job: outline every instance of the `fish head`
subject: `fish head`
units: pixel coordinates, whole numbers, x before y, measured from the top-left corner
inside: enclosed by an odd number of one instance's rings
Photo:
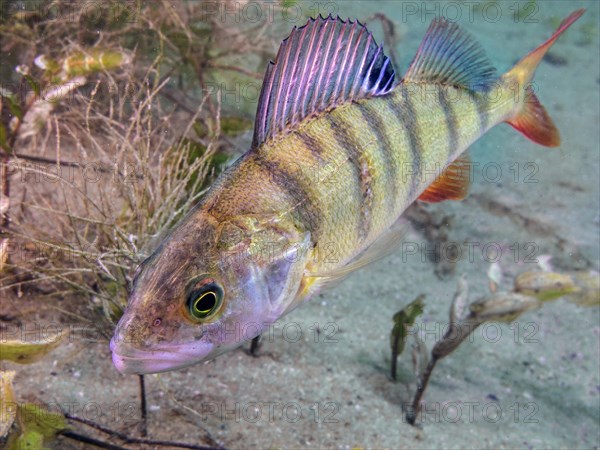
[[[301,281],[309,236],[298,232],[292,227],[285,228],[253,218],[219,221],[207,213],[198,212],[189,217],[168,236],[154,253],[140,265],[135,276],[127,307],[117,326],[110,344],[114,364],[119,372],[142,374],[163,372],[189,366],[215,357],[257,336],[285,312],[294,299]]]

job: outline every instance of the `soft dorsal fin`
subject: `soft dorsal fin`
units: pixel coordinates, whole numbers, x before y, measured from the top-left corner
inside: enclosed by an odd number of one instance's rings
[[[456,23],[452,23],[443,18],[439,18],[432,21],[414,59],[404,77],[404,82],[424,82],[436,84],[458,86],[472,90],[484,90],[494,82],[497,78],[496,70],[490,62],[478,42],[469,34],[460,28]]]
[[[299,28],[294,28],[288,38],[283,41],[274,62],[270,62],[266,72],[259,100],[254,133],[253,148],[286,129],[293,126],[309,116],[343,103],[371,96],[383,95],[390,91],[393,85],[395,73],[389,58],[384,55],[382,47],[377,45],[371,33],[359,22],[345,21],[330,16],[326,18],[320,16]]]
[[[470,174],[471,164],[468,155],[462,155],[447,166],[440,176],[417,198],[422,201],[433,203],[449,200],[461,200],[466,197],[470,183]]]

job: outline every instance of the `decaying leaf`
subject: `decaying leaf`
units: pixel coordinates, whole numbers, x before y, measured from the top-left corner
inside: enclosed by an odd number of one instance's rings
[[[416,319],[423,311],[424,307],[423,300],[425,296],[421,294],[412,302],[393,316],[394,324],[390,337],[390,346],[397,349],[396,355],[401,354],[404,348],[407,334],[409,329],[414,323]]]
[[[421,380],[424,372],[430,361],[428,349],[426,345],[417,334],[413,334],[414,342],[412,349],[412,354],[413,372],[418,380]]]
[[[34,450],[51,450],[44,447],[44,439],[43,435],[35,431],[30,431],[22,433],[12,444],[7,445],[7,450],[19,450],[23,449]]]
[[[495,293],[499,285],[501,285],[503,277],[502,270],[500,264],[495,262],[490,265],[487,274],[489,280],[489,284],[490,292]]]
[[[581,306],[586,306],[588,307],[600,305],[600,273],[593,271],[583,271],[579,272],[574,272],[570,274],[578,288],[578,291],[572,293],[567,296],[567,299]]]
[[[7,360],[22,364],[27,364],[35,362],[39,360],[44,356],[56,348],[62,343],[66,336],[64,333],[59,333],[46,340],[30,342],[17,340],[0,340],[0,360]]]
[[[8,212],[10,204],[10,198],[2,194],[0,194],[0,215],[6,214]]]
[[[419,379],[419,383],[410,408],[407,409],[406,416],[408,423],[415,424],[422,398],[437,361],[451,354],[478,326],[489,321],[511,322],[525,312],[540,307],[544,302],[564,296],[575,303],[585,306],[600,305],[600,273],[593,271],[585,271],[563,274],[546,271],[539,272],[526,272],[518,276],[514,281],[514,291],[507,293],[496,293],[478,300],[469,305],[470,314],[463,318],[463,309],[468,300],[468,288],[466,278],[462,277],[458,283],[457,290],[450,311],[450,325],[444,336],[434,344],[427,366],[423,369],[421,358],[422,349],[418,351],[413,348],[413,365]],[[494,284],[493,292],[496,286],[499,266],[492,266],[488,272],[490,285]],[[545,259],[548,264],[550,258]]]
[[[9,250],[9,238],[0,238],[0,273],[2,273],[3,272],[8,260]]]
[[[17,412],[13,387],[13,381],[16,371],[0,371],[0,438],[6,437],[15,419]]]
[[[76,76],[88,75],[103,70],[112,70],[127,64],[131,62],[131,57],[127,54],[121,51],[103,50],[96,49],[85,53],[81,52],[76,53],[64,59],[62,66],[63,81]]]
[[[23,122],[19,131],[19,137],[24,138],[32,136],[38,133],[41,128],[45,125],[56,103],[61,100],[74,90],[82,86],[86,83],[86,79],[80,76],[71,79],[59,85],[47,90],[41,97],[33,102],[32,106],[28,109],[23,118]]]
[[[463,319],[466,306],[468,302],[468,297],[469,293],[467,280],[464,274],[459,278],[457,285],[457,290],[451,306],[450,313],[450,325],[455,324],[459,321]]]
[[[550,301],[564,296],[570,301],[581,306],[595,306],[600,305],[600,273],[593,271],[578,271],[563,274],[554,272],[526,272],[521,274],[515,279],[514,290],[522,294],[533,296],[543,301]]]
[[[514,290],[519,293],[535,297],[543,301],[550,301],[579,290],[575,283],[574,279],[569,275],[545,271],[543,272],[525,272],[517,276],[514,281]]]
[[[501,293],[488,297],[482,298],[470,304],[470,318],[481,322],[486,321],[498,321],[510,323],[525,312],[539,307],[542,302],[537,298],[516,293]]]

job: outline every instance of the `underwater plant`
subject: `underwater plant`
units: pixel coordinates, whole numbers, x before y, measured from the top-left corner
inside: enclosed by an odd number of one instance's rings
[[[42,308],[56,309],[84,323],[100,323],[99,330],[109,336],[124,307],[135,269],[159,241],[160,237],[197,202],[218,175],[238,153],[239,141],[252,126],[247,111],[253,108],[251,98],[232,105],[221,99],[220,82],[239,83],[253,81],[259,75],[243,67],[259,64],[273,49],[266,21],[241,22],[235,27],[207,16],[199,2],[173,4],[165,1],[146,3],[122,1],[90,3],[58,1],[39,2],[30,12],[16,2],[1,3],[0,38],[3,59],[0,69],[0,294],[3,308],[15,303],[7,293],[18,299],[34,293]],[[145,438],[143,431],[141,439],[66,415],[61,419],[81,424],[127,444],[161,445],[159,441]],[[30,448],[40,448],[50,435],[44,431],[32,437]],[[14,313],[2,316],[2,323],[18,319],[23,312],[18,304]],[[61,308],[64,299],[77,299],[82,308]],[[75,431],[61,428],[61,435],[77,439]],[[218,445],[207,435],[206,440],[215,449]],[[10,353],[3,347],[3,359],[9,360]],[[243,66],[231,64],[231,60],[247,62]],[[207,448],[200,445],[187,444],[187,448]],[[23,431],[30,426],[22,421]]]
[[[450,308],[448,327],[444,335],[433,347],[429,356],[417,334],[408,331],[419,314],[423,312],[422,295],[394,316],[395,325],[392,334],[391,348],[393,357],[391,362],[392,380],[396,381],[395,374],[397,357],[404,347],[404,340],[408,335],[415,340],[412,361],[417,380],[417,387],[411,404],[406,406],[406,421],[415,426],[420,412],[424,394],[437,363],[452,353],[481,325],[487,322],[501,322],[510,323],[526,312],[540,307],[546,302],[565,297],[570,301],[579,305],[588,307],[600,305],[600,274],[593,271],[579,271],[566,274],[546,271],[523,272],[515,278],[513,291],[507,292],[496,292],[495,280],[490,286],[491,295],[483,297],[471,303],[468,300],[469,292],[466,277],[462,276],[458,281],[455,295]],[[397,346],[396,339],[402,334],[402,346]],[[404,330],[401,334],[398,330]]]
[[[210,20],[198,3],[176,5],[160,2],[145,5],[117,2],[95,5],[99,10],[89,11],[89,5],[49,2],[31,13],[3,14],[0,26],[4,52],[9,55],[2,67],[0,139],[2,191],[0,195],[0,290],[34,289],[56,297],[73,294],[86,296],[93,313],[100,311],[109,328],[124,308],[133,270],[167,230],[194,204],[237,151],[235,139],[252,126],[243,110],[224,107],[213,80],[252,80],[256,74],[227,63],[240,54],[250,62],[261,59],[271,46],[269,35],[246,39],[266,24],[262,23],[239,23],[239,33],[219,21]],[[65,7],[70,14],[44,15]],[[188,102],[197,97],[197,106],[191,107]],[[230,39],[215,39],[226,33]]]

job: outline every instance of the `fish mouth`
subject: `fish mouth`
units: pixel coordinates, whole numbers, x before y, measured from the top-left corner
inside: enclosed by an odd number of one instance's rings
[[[112,361],[118,372],[122,374],[146,374],[159,373],[184,368],[201,362],[210,352],[212,345],[208,344],[203,345],[202,348],[194,348],[194,353],[191,352],[189,347],[178,345],[165,348],[160,348],[149,350],[143,350],[133,347],[128,344],[118,341],[113,338],[110,342],[110,347],[112,354]]]

